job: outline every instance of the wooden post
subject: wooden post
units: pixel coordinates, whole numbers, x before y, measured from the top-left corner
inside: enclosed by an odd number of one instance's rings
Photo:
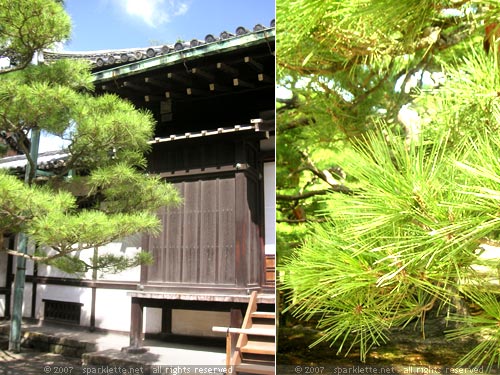
[[[238,333],[231,333],[227,332],[226,353],[226,366],[228,367],[232,365],[231,360],[236,349],[236,345],[238,340]],[[239,309],[230,309],[230,328],[241,328],[243,320],[242,311]]]
[[[33,268],[32,290],[31,301],[31,312],[30,317],[33,319],[37,318],[36,317],[36,303],[37,299],[38,273],[38,262],[34,261]]]
[[[143,342],[143,305],[140,298],[136,297],[132,297],[131,310],[131,317],[130,340],[130,346],[122,348],[122,351],[134,354],[144,353],[148,351],[148,349],[142,346]]]
[[[234,340],[232,339],[233,333],[229,332],[229,327],[226,336],[226,367],[228,371],[228,373],[232,373],[228,370],[230,370],[231,363],[231,359],[233,351],[232,348]]]
[[[91,305],[90,326],[90,330],[91,332],[95,331],[95,324],[96,302],[96,296],[97,292],[96,283],[98,274],[97,273],[98,251],[98,247],[94,247],[93,254],[92,264],[94,268],[93,267],[92,274],[92,288]]]
[[[142,324],[143,326],[143,308],[141,304],[139,299],[133,296],[131,307],[131,319],[130,342],[130,346],[133,348],[138,348],[142,346],[143,335],[142,333],[143,329]]]
[[[162,326],[161,331],[163,334],[170,335],[172,334],[172,308],[168,307],[162,307]]]
[[[5,283],[7,290],[5,296],[5,311],[4,315],[5,319],[11,319],[11,304],[12,286],[14,279],[14,274],[12,273],[13,265],[13,255],[8,254],[7,263],[7,269]],[[11,249],[14,248],[14,238],[12,235],[9,241],[11,241],[9,245]]]
[[[235,193],[236,197],[235,204],[235,257],[236,285],[240,288],[248,286],[248,256],[250,236],[249,231],[250,224],[249,221],[249,210],[247,200],[247,180],[244,172],[237,172],[235,178]]]

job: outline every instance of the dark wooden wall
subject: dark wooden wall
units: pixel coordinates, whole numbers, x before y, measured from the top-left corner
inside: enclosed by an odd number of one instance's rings
[[[234,285],[235,276],[235,245],[234,240],[235,220],[235,199],[234,192],[235,182],[234,178],[217,179],[183,182],[175,184],[184,198],[184,203],[181,207],[172,209],[162,209],[159,214],[163,225],[163,233],[158,237],[152,237],[149,246],[155,257],[155,264],[149,268],[148,281],[156,283],[173,283]]]
[[[144,289],[194,292],[206,289],[213,291],[246,293],[248,289],[257,288],[264,283],[263,276],[265,258],[263,253],[262,228],[262,204],[261,167],[258,161],[258,142],[224,138],[224,141],[214,139],[203,141],[198,140],[173,142],[157,145],[149,165],[153,171],[159,172],[174,184],[183,197],[184,203],[179,207],[160,210],[159,215],[163,227],[160,235],[147,237],[144,245],[154,255],[155,263],[143,270]]]

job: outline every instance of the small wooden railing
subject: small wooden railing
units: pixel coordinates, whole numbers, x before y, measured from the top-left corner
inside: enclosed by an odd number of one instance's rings
[[[275,340],[270,338],[275,338],[275,312],[263,312],[257,311],[257,293],[255,290],[251,295],[247,309],[241,327],[212,327],[213,332],[226,332],[226,364],[228,373],[262,374],[269,375],[274,374],[275,365],[274,357],[276,353]],[[254,323],[258,320],[264,321],[266,323]]]

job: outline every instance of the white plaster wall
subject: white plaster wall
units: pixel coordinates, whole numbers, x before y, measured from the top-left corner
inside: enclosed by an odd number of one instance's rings
[[[38,275],[41,276],[53,277],[76,278],[91,278],[91,271],[84,275],[69,274],[60,270],[57,268],[49,265],[39,264],[38,267]],[[74,253],[75,255],[79,255],[80,259],[87,261],[92,258],[93,254],[92,248],[87,250],[79,251]],[[49,255],[50,254],[56,253],[52,251],[48,251]],[[28,264],[32,264],[32,262],[28,260]]]
[[[276,189],[276,167],[274,162],[264,164],[264,198],[265,220],[265,254],[276,254],[276,231],[275,227],[276,217],[276,207],[275,203]]]
[[[110,330],[123,331],[129,331],[130,327],[131,309],[131,298],[127,296],[128,290],[97,289],[96,296],[96,309],[95,318],[97,327]],[[90,319],[90,302],[89,300],[88,311],[88,315]]]
[[[224,337],[226,333],[218,333],[212,332],[212,326],[229,326],[230,322],[230,312],[199,311],[191,310],[180,310],[174,309],[172,312],[172,333],[182,335],[188,335],[208,337]]]
[[[134,256],[136,254],[141,251],[142,234],[138,234],[128,237],[121,241],[113,242],[99,249],[102,254],[107,253],[118,255]],[[140,266],[134,267],[117,274],[105,274],[99,273],[98,278],[100,280],[127,281],[140,281]]]
[[[0,253],[0,287],[5,287],[6,285],[7,263],[8,255],[5,253]],[[5,317],[5,295],[0,295],[0,317]],[[4,241],[3,246],[7,246],[8,244],[8,239],[4,238]]]
[[[117,255],[133,256],[141,250],[141,234],[137,234],[118,241],[112,242],[99,248],[99,253],[104,254],[109,253]],[[135,267],[116,274],[106,274],[98,271],[98,280],[119,281],[135,281],[139,282],[140,278],[140,267]],[[38,268],[38,276],[44,276],[73,278],[92,279],[92,271],[89,271],[82,275],[68,274],[54,267],[40,264]],[[94,253],[93,248],[80,251],[73,253],[78,254],[81,259],[88,263],[90,263]],[[33,265],[31,261],[28,261],[27,266],[28,274],[32,274]]]
[[[130,330],[130,297],[126,296],[127,290],[111,290],[97,289],[96,316],[96,325],[101,328],[124,331]],[[38,284],[36,305],[35,318],[44,319],[44,306],[43,299],[83,303],[80,325],[90,326],[92,292],[90,288],[84,288],[62,285]],[[141,249],[141,234],[137,234],[122,241],[117,241],[100,248],[100,253],[111,253],[132,256]],[[108,281],[134,281],[138,283],[140,279],[140,267],[135,267],[121,273],[104,275],[99,272],[98,279]],[[38,264],[38,276],[92,279],[92,271],[88,272],[84,275],[67,274],[54,267]],[[32,293],[32,283],[26,283],[24,291],[23,317],[31,317]],[[5,286],[5,277],[7,270],[7,254],[0,254],[0,286]],[[88,262],[93,256],[93,249],[77,252],[81,258]],[[34,263],[28,260],[26,264],[26,275],[33,275]],[[1,295],[0,316],[5,316],[5,297]],[[13,261],[13,272],[16,268],[16,259]],[[34,251],[31,245],[29,252]],[[160,329],[161,327],[161,314],[160,316]],[[153,324],[151,329],[156,329]]]
[[[496,266],[500,261],[500,247],[495,246],[486,244],[481,244],[478,250],[480,259],[489,263],[480,265],[478,264],[474,264],[471,266],[474,270],[483,275],[484,282],[492,284],[500,284],[500,280],[498,270]]]
[[[5,295],[0,295],[0,317],[5,317]]]
[[[31,315],[31,310],[32,302],[31,298],[32,292],[32,284],[30,283],[25,283],[24,290],[23,312],[22,316],[25,317],[30,317]]]
[[[144,328],[146,333],[161,333],[162,310],[163,309],[157,308],[146,307],[144,314]]]
[[[90,326],[91,296],[91,288],[84,288],[60,285],[38,285],[37,292],[37,305],[35,318],[40,319],[44,318],[44,304],[42,300],[45,299],[69,302],[83,303],[80,325],[86,326]],[[25,293],[25,304],[31,306],[31,293],[27,296]],[[29,316],[30,310],[25,310],[24,316]]]
[[[26,269],[25,274],[28,275],[33,275],[34,271],[34,262],[29,260],[27,260],[26,263]],[[18,269],[17,268],[16,266],[17,264],[17,259],[15,256],[13,261],[14,265],[14,270]],[[14,273],[16,272],[15,270]]]
[[[96,306],[96,326],[105,329],[123,331],[128,331],[130,327],[130,314],[131,304],[130,297],[127,296],[128,290],[97,289]],[[72,286],[45,284],[38,284],[36,305],[35,318],[44,319],[44,306],[43,299],[71,302],[83,303],[80,325],[85,326],[90,326],[91,305],[92,297],[92,289]],[[111,253],[132,256],[141,250],[141,234],[128,237],[122,241],[113,242],[99,249],[101,253]],[[108,274],[98,273],[98,280],[107,281],[128,281],[140,283],[140,267],[134,267],[118,274]],[[38,276],[70,278],[92,280],[92,272],[90,271],[83,275],[68,274],[54,267],[40,264],[38,268]],[[31,309],[32,283],[26,283],[24,292],[23,317],[31,317]],[[149,312],[150,319],[149,328],[153,332],[158,329],[158,323],[161,331],[161,310],[158,321],[157,313]],[[7,258],[6,254],[0,254],[0,282],[5,283],[5,278]],[[87,262],[93,257],[93,249],[89,249],[78,252],[79,256]],[[26,275],[33,275],[33,261],[27,261],[26,268]],[[5,302],[4,296],[0,296],[2,300],[0,307],[0,316],[4,316]],[[14,260],[13,269],[15,273],[16,261]]]
[[[96,327],[106,329],[120,331],[128,331],[130,328],[130,316],[131,304],[130,297],[127,296],[128,290],[97,289],[96,296]],[[91,288],[84,288],[68,286],[54,285],[38,285],[37,292],[37,305],[35,318],[40,319],[44,319],[44,304],[43,299],[48,299],[61,301],[82,303],[80,325],[89,327],[90,323],[92,294]],[[31,310],[31,284],[27,283],[25,291],[24,316],[29,318]]]
[[[5,287],[6,285],[5,280],[6,282],[7,266],[7,258],[8,258],[7,254],[3,253],[0,253],[0,287]]]

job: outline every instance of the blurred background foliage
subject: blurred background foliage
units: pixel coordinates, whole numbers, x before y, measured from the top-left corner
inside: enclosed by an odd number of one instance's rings
[[[500,35],[500,1],[424,0],[357,0],[353,1],[281,0],[277,4],[277,53],[278,75],[277,106],[277,201],[278,261],[281,276],[282,308],[303,320],[315,320],[324,333],[320,341],[336,342],[342,354],[358,347],[362,361],[371,347],[388,341],[390,328],[424,320],[430,310],[447,311],[450,321],[461,322],[448,337],[470,336],[482,341],[460,364],[499,366],[500,356],[497,349],[500,330],[492,325],[499,312],[498,293],[498,256],[485,261],[484,252],[498,253],[500,181],[500,77],[497,39]],[[482,320],[468,316],[465,301],[488,307],[481,312]],[[479,272],[477,266],[486,264],[486,272]]]

